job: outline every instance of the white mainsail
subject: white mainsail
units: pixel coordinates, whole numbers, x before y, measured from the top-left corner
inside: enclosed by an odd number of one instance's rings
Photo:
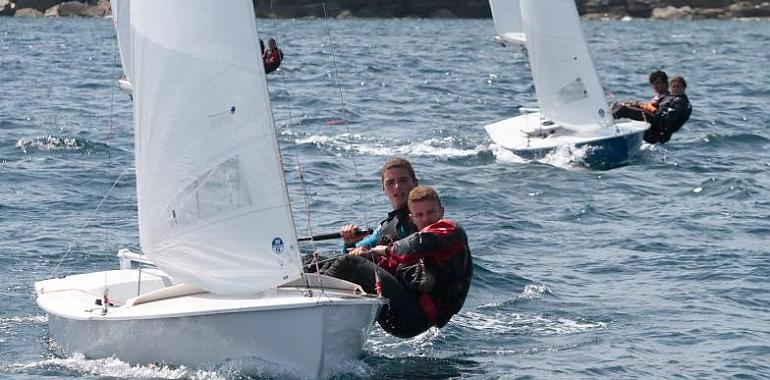
[[[604,91],[597,75],[586,44],[580,20],[574,0],[521,0],[521,11],[531,69],[541,112],[545,117],[562,126],[578,131],[594,130],[611,125],[612,121]]]
[[[137,187],[140,242],[143,250],[158,266],[178,280],[214,293],[231,295],[256,293],[301,276],[301,262],[274,125],[251,0],[131,0],[134,106]],[[175,26],[169,27],[167,21],[172,19]],[[202,29],[211,33],[194,33]]]
[[[492,13],[496,32],[498,40],[506,44],[524,45],[526,41],[526,37],[523,28],[521,16],[520,4],[520,0],[489,0],[490,6]]]
[[[116,30],[117,41],[123,69],[127,80],[131,81],[133,78],[133,64],[131,34],[130,11],[130,6],[131,0],[112,0],[111,4],[113,15],[113,20]]]

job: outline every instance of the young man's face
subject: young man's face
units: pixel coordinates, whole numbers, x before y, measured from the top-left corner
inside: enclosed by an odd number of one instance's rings
[[[667,90],[668,90],[668,82],[661,79],[659,79],[652,83],[653,90],[657,93],[661,93]]]
[[[444,211],[437,201],[433,200],[423,200],[425,201],[412,202],[409,206],[411,220],[420,230],[438,221],[443,217]]]
[[[683,95],[685,91],[685,87],[680,82],[676,81],[673,81],[671,85],[671,91],[672,95],[679,96]]]
[[[406,206],[409,192],[417,186],[417,185],[410,175],[409,170],[399,167],[387,169],[383,174],[382,183],[384,191],[391,203],[394,209],[400,209]]]

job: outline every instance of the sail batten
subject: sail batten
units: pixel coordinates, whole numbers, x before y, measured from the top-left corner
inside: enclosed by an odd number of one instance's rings
[[[140,241],[143,251],[162,269],[178,280],[214,293],[235,295],[259,292],[301,275],[300,259],[264,72],[261,65],[258,39],[252,5],[248,0],[199,1],[183,0],[130,0],[134,73],[133,81],[137,184]],[[164,20],[176,19],[175,28],[167,28]]]
[[[521,14],[524,32],[528,38],[526,44],[541,114],[560,125],[578,131],[588,131],[603,128],[611,125],[612,121],[603,88],[596,72],[587,47],[576,6],[574,0],[521,0]]]

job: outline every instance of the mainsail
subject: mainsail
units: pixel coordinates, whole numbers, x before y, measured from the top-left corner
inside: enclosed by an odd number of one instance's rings
[[[501,42],[505,44],[524,45],[526,41],[526,37],[524,33],[521,16],[520,4],[520,0],[489,0],[490,6],[492,12],[497,38]]]
[[[191,6],[191,0],[131,0],[134,106],[137,188],[140,242],[143,250],[158,266],[178,280],[218,294],[248,294],[271,288],[282,282],[301,277],[301,263],[260,52],[252,0],[195,1]],[[174,27],[167,26],[170,19],[174,19]]]
[[[541,113],[547,118],[562,126],[575,130],[584,131],[597,129],[611,125],[612,121],[604,91],[597,75],[586,44],[580,20],[574,0],[521,0],[521,13],[530,63]]]
[[[116,30],[117,39],[122,65],[126,77],[130,82],[133,78],[133,59],[131,37],[130,8],[131,0],[112,0],[111,4],[113,11],[113,20]]]

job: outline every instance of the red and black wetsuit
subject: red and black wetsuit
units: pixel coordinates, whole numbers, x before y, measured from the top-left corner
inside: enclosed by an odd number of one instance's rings
[[[281,63],[283,58],[283,54],[281,50],[277,48],[271,49],[265,51],[263,55],[263,59],[264,67],[266,73],[270,73],[274,71],[279,67]]]
[[[472,261],[466,235],[463,229],[450,220],[443,219],[392,244],[389,255],[375,257],[376,264],[366,257],[358,256],[344,256],[332,263],[324,274],[356,283],[369,293],[376,293],[374,270],[378,272],[382,287],[382,294],[389,299],[389,304],[383,308],[378,318],[379,323],[385,331],[397,337],[408,338],[423,332],[432,326],[442,327],[461,309],[467,295],[472,275]]]

